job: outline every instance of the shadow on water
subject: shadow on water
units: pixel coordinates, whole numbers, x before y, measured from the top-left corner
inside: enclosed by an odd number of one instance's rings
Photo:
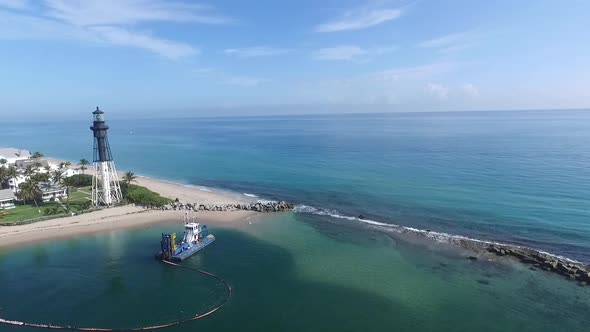
[[[494,274],[470,281],[455,294],[439,287],[440,293],[432,295],[426,293],[438,291],[432,285],[424,284],[422,289],[399,289],[411,295],[406,300],[377,293],[333,283],[306,280],[301,277],[291,252],[242,232],[220,228],[216,232],[217,240],[214,245],[183,263],[187,265],[201,268],[221,276],[230,283],[234,291],[230,302],[211,317],[164,331],[194,331],[198,329],[217,332],[228,331],[446,331],[476,330],[481,331],[552,331],[561,326],[573,331],[584,324],[584,314],[588,308],[587,292],[573,304],[580,310],[573,310],[570,302],[535,282],[519,286],[516,291],[531,297],[527,302],[513,304],[503,298],[506,292],[492,287],[507,280],[496,278]],[[98,327],[110,326],[115,322],[126,322],[124,326],[136,326],[138,320],[151,323],[161,322],[162,316],[171,317],[157,310],[153,311],[146,302],[160,299],[162,307],[178,306],[184,317],[192,315],[202,303],[218,297],[223,290],[207,281],[184,270],[161,265],[147,258],[154,243],[137,238],[127,240],[121,250],[128,253],[113,264],[111,259],[85,257],[95,266],[86,273],[98,273],[103,282],[97,296],[92,297],[85,293],[71,292],[65,299],[59,291],[41,303],[37,301],[29,312],[11,312],[34,322],[47,322],[48,317],[41,313],[39,307],[57,307],[56,312],[67,312],[72,324],[93,321],[99,322]],[[0,295],[0,306],[9,306],[13,300],[20,302],[22,308],[26,308],[28,291],[36,283],[27,274],[39,277],[43,268],[34,264],[22,273],[18,291],[9,291],[8,279],[0,273]],[[432,261],[451,281],[439,281],[441,285],[449,285],[467,271],[448,260]],[[139,296],[133,289],[138,286],[137,278],[154,279],[156,287],[140,290],[147,298],[130,298]],[[48,250],[52,266],[59,265],[68,266],[67,259],[56,257],[64,252]],[[542,296],[542,302],[568,303],[560,310],[554,310],[555,305],[533,307],[529,304],[539,299],[534,296]],[[209,289],[204,298],[197,298],[189,286],[199,284]],[[59,287],[65,287],[57,275],[48,275],[45,280]],[[403,247],[407,260],[420,260]],[[84,244],[82,249],[104,249],[104,242],[100,247]],[[354,237],[354,230],[343,232],[347,238]],[[0,331],[19,331],[1,325]],[[36,255],[35,249],[22,255]],[[488,305],[485,301],[496,301],[498,305]],[[419,301],[435,301],[425,306]],[[6,269],[6,264],[0,263],[0,270]],[[432,272],[417,266],[425,274]],[[158,229],[148,231],[158,235]],[[478,286],[482,291],[471,291]],[[36,329],[21,329],[25,332]]]
[[[300,331],[304,330],[327,331],[340,331],[377,330],[393,323],[388,313],[404,311],[403,306],[393,303],[384,297],[333,285],[301,281],[295,274],[293,257],[285,250],[240,232],[228,230],[218,230],[218,239],[212,247],[182,264],[195,265],[224,277],[232,285],[234,292],[229,304],[217,313],[203,320],[172,328],[167,331],[191,331],[209,328],[216,331]],[[103,268],[106,285],[100,300],[105,310],[115,317],[125,315],[125,311],[114,311],[108,307],[116,297],[121,300],[119,292],[126,293],[126,288],[135,282],[113,270],[112,265]],[[167,277],[176,276],[175,280],[168,280],[171,289],[187,314],[191,312],[191,302],[200,300],[182,292],[184,283],[199,282],[198,278],[186,272],[165,267]],[[70,296],[66,299],[54,298],[58,307],[62,301],[70,302],[68,307],[82,322],[91,320],[93,314],[82,308],[90,305],[93,300],[82,295],[78,299]],[[3,297],[0,304],[8,309],[12,301],[26,302],[27,293],[9,292],[8,297]],[[30,268],[36,278],[41,274],[38,259],[48,252],[37,248],[32,253],[35,266]],[[41,318],[35,314],[39,308],[32,310],[30,315],[19,312],[20,319],[43,323],[47,317]],[[169,292],[165,284],[159,289],[146,289],[145,292]],[[144,312],[145,318],[150,321],[158,313]],[[28,275],[23,275],[23,283],[34,283]],[[1,290],[10,286],[0,280],[0,293],[7,293]],[[14,331],[14,327],[0,326],[0,331]],[[81,325],[76,318],[69,317],[71,324]],[[131,310],[136,318],[141,309],[136,307]],[[22,331],[47,331],[42,329],[22,329]],[[109,321],[104,321],[99,327],[109,326]],[[151,260],[145,264],[158,264]],[[60,280],[52,280],[59,286]],[[108,293],[112,299],[105,298]]]
[[[193,326],[179,327],[177,331],[190,331],[194,328],[209,328],[218,331],[359,331],[380,330],[395,323],[395,318],[391,316],[392,312],[404,315],[404,306],[378,295],[325,283],[304,281],[297,277],[293,258],[286,250],[234,231],[224,231],[222,236],[218,236],[218,247],[225,250],[212,250],[207,253],[207,263],[215,273],[227,277],[235,292],[229,305],[218,314]],[[254,260],[240,259],[245,255],[257,258]]]

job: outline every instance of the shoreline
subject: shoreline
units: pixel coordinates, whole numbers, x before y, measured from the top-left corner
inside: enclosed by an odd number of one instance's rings
[[[178,198],[181,203],[177,207],[158,210],[136,207],[130,205],[98,210],[71,217],[64,217],[15,226],[0,226],[0,249],[19,245],[105,232],[169,223],[181,222],[184,215],[190,211],[201,220],[215,226],[239,228],[258,215],[267,211],[247,209],[221,209],[222,206],[253,204],[265,200],[255,195],[181,183],[137,175],[136,183],[173,200]],[[312,214],[357,222],[384,232],[390,232],[400,235],[405,235],[435,243],[448,244],[472,253],[467,258],[474,260],[484,257],[491,261],[493,256],[502,259],[510,259],[529,267],[533,270],[544,270],[556,273],[578,282],[583,286],[590,285],[590,264],[534,248],[489,240],[480,239],[394,224],[390,224],[364,218],[338,214],[337,211],[330,211],[304,205],[298,205],[293,209],[294,213]],[[198,205],[220,206],[219,210],[197,209]],[[56,158],[46,158],[49,162],[58,163],[64,161]],[[119,171],[120,177],[124,173]]]
[[[167,224],[172,225],[182,225],[183,211],[163,211],[143,209],[130,206],[112,208],[72,217],[58,218],[42,222],[20,226],[13,226],[0,229],[0,249],[13,249],[21,245],[28,245],[66,239],[95,234]],[[203,212],[198,215],[199,221],[218,227],[240,228],[251,219],[257,217],[257,212],[233,211],[231,212]],[[85,217],[80,219],[75,217]]]
[[[73,216],[69,216],[45,220],[27,224],[6,226],[0,226],[0,249],[16,247],[16,246],[99,233],[167,223],[181,223],[187,211],[181,210],[156,210],[130,205],[101,209]],[[226,195],[212,191],[207,191],[177,183],[139,176],[137,177],[136,184],[147,188],[165,197],[173,199],[177,198],[182,202],[196,202],[207,205],[251,204],[252,200],[245,197],[241,199],[236,195]],[[199,211],[192,214],[202,222],[206,222],[217,227],[233,227],[238,228],[260,213],[253,211],[235,210],[237,211]],[[60,160],[53,158],[47,158],[54,162]]]

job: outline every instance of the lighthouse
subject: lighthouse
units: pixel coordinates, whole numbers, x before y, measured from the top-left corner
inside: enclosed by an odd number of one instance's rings
[[[92,202],[93,206],[113,206],[121,201],[122,196],[117,174],[111,152],[107,135],[108,127],[105,122],[104,117],[104,113],[97,107],[93,114],[93,124],[90,128],[93,132],[94,140],[93,163]]]

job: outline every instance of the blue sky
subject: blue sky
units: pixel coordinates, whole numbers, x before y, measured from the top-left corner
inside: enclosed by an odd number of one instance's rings
[[[587,108],[590,104],[590,1],[512,1],[382,1],[358,0],[240,1],[88,0],[0,0],[0,112],[11,118],[29,114],[34,117],[83,116],[96,105],[123,115],[207,115],[365,112]]]

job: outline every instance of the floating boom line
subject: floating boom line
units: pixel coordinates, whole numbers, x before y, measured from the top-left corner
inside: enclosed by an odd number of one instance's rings
[[[210,272],[182,265],[165,260],[162,260],[163,263],[197,272],[213,278],[223,284],[226,289],[226,293],[223,302],[206,312],[199,314],[198,313],[193,317],[187,319],[156,325],[131,328],[111,328],[89,327],[64,326],[48,324],[42,324],[11,320],[5,319],[0,317],[0,324],[22,327],[39,328],[57,330],[84,331],[101,331],[105,332],[116,331],[147,331],[164,329],[184,324],[207,317],[222,308],[230,299],[232,292],[231,286],[222,278]]]

